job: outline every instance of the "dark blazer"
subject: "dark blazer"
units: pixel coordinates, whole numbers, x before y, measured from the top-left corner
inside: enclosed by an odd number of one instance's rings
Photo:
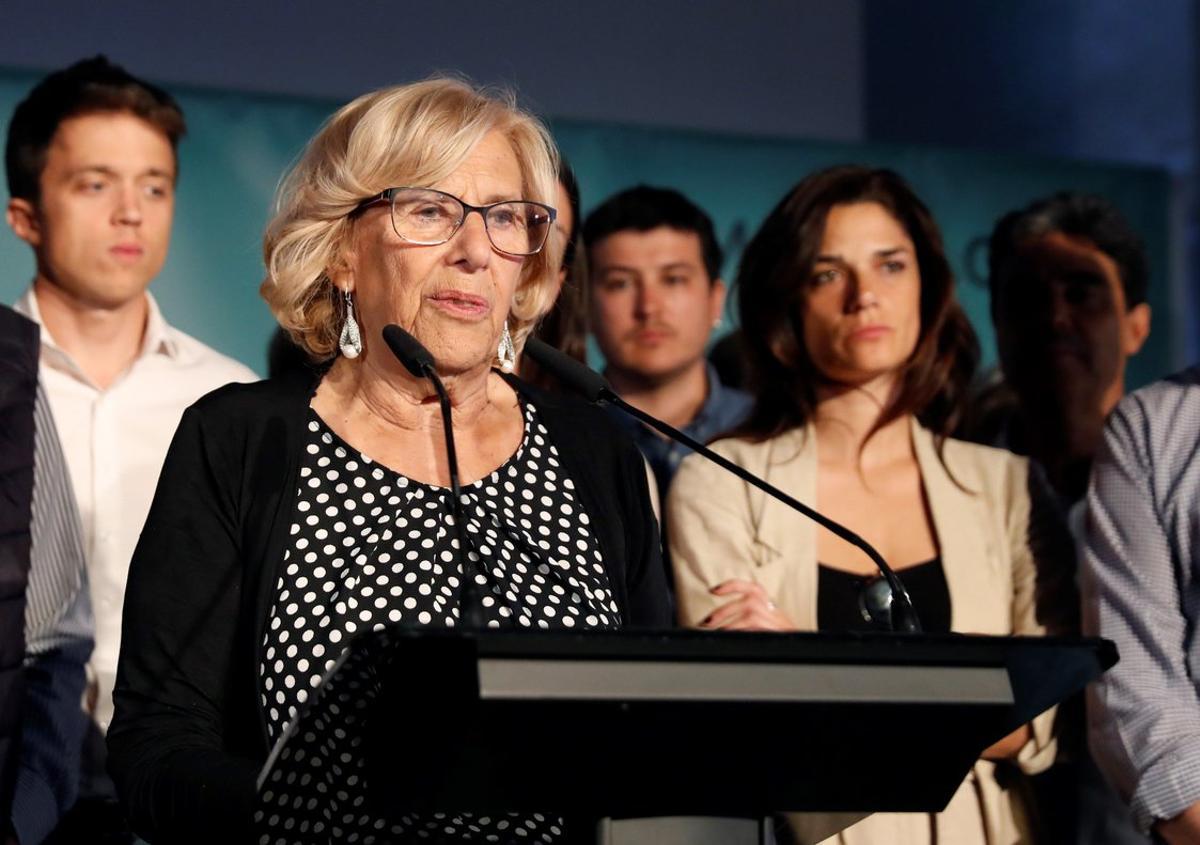
[[[306,433],[306,411],[315,386],[305,378],[229,385],[205,396],[185,412],[168,453],[150,512],[132,561],[125,600],[120,661],[114,694],[115,717],[108,733],[109,768],[136,832],[156,844],[235,841],[250,835],[257,774],[268,754],[266,722],[260,703],[258,671],[264,631],[291,523]],[[664,573],[642,458],[633,443],[597,409],[573,398],[543,393],[511,378],[512,385],[535,403],[591,517],[625,626],[666,628],[670,623]]]
[[[37,390],[39,346],[38,325],[0,305],[0,832],[7,826],[20,753],[19,742],[23,696],[22,666],[25,653],[24,622],[27,582],[30,564],[32,500],[34,476],[34,409]]]

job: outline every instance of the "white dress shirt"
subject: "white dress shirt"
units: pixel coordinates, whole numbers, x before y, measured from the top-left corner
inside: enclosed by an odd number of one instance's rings
[[[112,718],[112,694],[119,652],[123,600],[130,561],[151,503],[164,458],[183,411],[203,395],[227,383],[258,380],[256,373],[167,324],[152,296],[147,292],[148,315],[142,350],[129,368],[106,389],[99,389],[68,354],[59,347],[42,322],[35,295],[30,288],[17,303],[14,309],[41,325],[40,380],[50,400],[79,510],[95,624],[95,647],[89,667],[98,692],[94,718],[104,732]]]

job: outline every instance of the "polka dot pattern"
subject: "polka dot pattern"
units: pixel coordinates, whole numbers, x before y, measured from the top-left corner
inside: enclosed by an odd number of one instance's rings
[[[291,531],[264,639],[259,689],[271,740],[275,741],[303,709],[309,721],[319,709],[326,722],[311,735],[290,736],[274,773],[294,781],[264,786],[257,818],[264,843],[309,841],[368,842],[417,841],[480,842],[559,842],[562,820],[541,816],[477,817],[468,813],[407,816],[392,826],[362,809],[367,788],[358,743],[366,710],[376,691],[320,683],[344,656],[352,637],[388,627],[455,626],[463,575],[447,489],[414,481],[370,460],[341,439],[310,409],[306,449]],[[621,619],[589,519],[534,407],[524,405],[525,435],[515,455],[488,476],[462,489],[467,550],[487,626],[495,628],[615,628]]]

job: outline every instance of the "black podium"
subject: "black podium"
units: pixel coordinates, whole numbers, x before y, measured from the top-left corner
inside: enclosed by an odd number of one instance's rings
[[[1113,644],[1100,640],[945,635],[637,633],[464,632],[392,628],[359,637],[350,651],[371,659],[342,662],[324,683],[349,682],[373,696],[362,739],[372,810],[386,816],[400,813],[546,811],[577,819],[678,816],[760,818],[776,811],[846,813],[847,822],[875,811],[936,811],[944,807],[983,749],[1083,687],[1117,660]],[[260,782],[279,781],[289,761],[286,742],[315,722],[328,730],[335,722],[316,693],[272,756]]]

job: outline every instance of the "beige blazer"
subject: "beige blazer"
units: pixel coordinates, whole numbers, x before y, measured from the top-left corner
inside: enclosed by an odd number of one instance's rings
[[[956,632],[1000,635],[1045,633],[1035,614],[1036,565],[1027,539],[1030,510],[1027,461],[1006,451],[954,440],[944,442],[945,467],[938,458],[932,433],[913,422],[911,432],[951,600],[951,629]],[[803,630],[817,629],[816,525],[779,502],[697,455],[684,460],[671,485],[666,514],[681,624],[694,627],[722,602],[708,591],[733,577],[761,583],[773,601]],[[941,843],[1003,845],[1029,841],[1029,829],[1021,803],[996,783],[993,764],[980,760],[943,812],[934,817],[924,814],[875,814],[827,841],[853,845],[864,843]],[[815,430],[809,425],[757,444],[731,439],[719,441],[712,448],[801,501],[819,506],[816,496],[817,447]],[[1022,769],[1033,774],[1051,765],[1055,751],[1052,710],[1034,720],[1033,737],[1017,758]]]

